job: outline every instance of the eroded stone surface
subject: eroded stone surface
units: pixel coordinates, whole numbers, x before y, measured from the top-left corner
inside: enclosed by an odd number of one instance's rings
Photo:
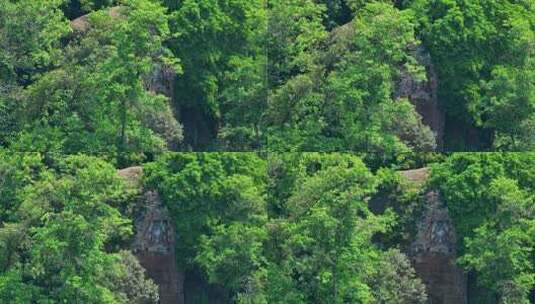
[[[424,213],[417,225],[417,234],[415,239],[410,248],[410,256],[414,267],[418,275],[425,282],[430,303],[437,304],[442,304],[457,303],[462,304],[467,303],[466,278],[463,272],[456,264],[457,255],[456,248],[456,235],[453,223],[449,215],[447,208],[443,203],[438,192],[430,189],[425,195],[425,202],[426,204]]]
[[[70,22],[70,25],[74,32],[84,33],[88,31],[91,26],[90,20],[89,19],[89,15],[84,15],[75,19]],[[123,10],[125,6],[114,6],[116,7],[112,7],[105,9],[105,12],[110,16],[115,18],[116,17],[120,16],[121,10]]]
[[[400,171],[400,174],[408,180],[421,186],[425,183],[429,175],[429,168],[426,167],[424,168],[409,170]]]
[[[133,251],[140,263],[147,271],[148,275],[159,287],[160,304],[184,304],[184,273],[179,268],[176,262],[175,249],[175,243],[177,238],[173,222],[168,211],[157,192],[152,190],[144,190],[139,200],[141,214],[135,221],[136,235],[132,246]],[[123,177],[133,186],[141,187],[142,167],[132,167],[117,171],[119,176]]]
[[[400,76],[396,83],[393,98],[397,100],[403,98],[407,98],[415,107],[416,111],[421,119],[421,123],[430,128],[433,133],[436,144],[435,150],[442,150],[444,139],[445,117],[443,112],[440,108],[437,96],[438,86],[438,78],[434,68],[430,54],[422,45],[415,45],[410,47],[410,51],[421,66],[425,68],[426,79],[424,80],[415,78],[403,65],[399,67]],[[356,33],[356,29],[353,21],[333,29],[327,43],[329,46],[329,52],[323,56],[323,61],[327,67],[332,67],[338,62],[343,54],[349,50],[353,38]],[[413,130],[409,128],[403,132],[409,134],[399,134],[411,141],[418,141],[418,139],[411,138]],[[403,129],[403,123],[406,121],[401,121],[399,127]]]
[[[145,210],[135,223],[137,232],[133,246],[133,250],[142,265],[146,268],[149,275],[159,287],[160,303],[164,304],[169,303],[169,304],[184,303],[183,288],[184,275],[177,267],[175,253],[175,245],[176,235],[171,218],[167,209],[162,203],[161,199],[156,191],[146,191],[143,196],[142,201],[145,202]]]
[[[118,171],[118,175],[123,178],[133,187],[140,187],[140,184],[142,172],[142,167],[138,166],[134,166],[136,167],[131,167],[119,170]]]
[[[438,87],[438,78],[432,63],[431,57],[427,50],[421,44],[412,51],[419,64],[425,68],[427,81],[421,81],[413,77],[406,71],[402,71],[402,76],[396,87],[395,98],[407,98],[415,105],[416,110],[422,118],[423,123],[431,128],[435,136],[438,150],[442,150],[445,124],[445,117],[439,106],[437,95]]]

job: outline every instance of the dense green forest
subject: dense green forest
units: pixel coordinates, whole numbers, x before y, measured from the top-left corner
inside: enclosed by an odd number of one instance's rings
[[[0,144],[12,150],[116,155],[136,152],[119,160],[124,163],[151,158],[152,154],[167,150],[182,151],[345,151],[374,152],[390,155],[419,151],[526,151],[535,148],[535,140],[532,130],[535,124],[535,3],[530,0],[417,0],[394,1],[334,0],[233,0],[38,0],[3,0],[0,9]]]
[[[171,303],[260,304],[264,303],[491,304],[535,304],[535,152],[535,98],[535,0],[0,0],[0,303],[29,304]]]
[[[35,153],[25,154],[2,151],[0,155],[0,200],[2,204],[0,236],[0,299],[2,303],[157,303],[157,288],[133,256],[129,246],[134,235],[133,221],[142,210],[136,203],[143,189],[157,189],[169,211],[171,222],[177,234],[176,257],[178,268],[188,276],[200,278],[196,283],[204,286],[201,291],[185,289],[186,303],[427,303],[426,287],[411,265],[408,253],[426,203],[422,194],[431,189],[438,190],[457,230],[458,266],[473,278],[469,285],[469,303],[531,303],[535,286],[535,155],[531,153],[463,153],[448,155],[432,154],[375,168],[366,154],[283,153],[266,155],[254,153],[176,153],[166,154],[143,166],[142,186],[134,187],[118,175],[113,165],[97,157],[80,155],[62,156]],[[416,184],[403,177],[400,170],[423,165],[430,167],[430,178],[423,183]]]

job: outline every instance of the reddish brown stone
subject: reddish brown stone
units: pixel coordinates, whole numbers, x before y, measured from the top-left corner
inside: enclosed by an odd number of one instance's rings
[[[149,276],[159,287],[160,304],[184,304],[184,293],[183,288],[184,274],[178,271],[174,255],[157,255],[150,252],[137,252],[136,254],[142,266],[146,269]]]
[[[146,269],[149,276],[159,286],[160,304],[184,304],[184,298],[183,286],[184,282],[184,273],[177,267],[175,252],[175,244],[176,236],[173,223],[167,209],[162,203],[157,191],[146,191],[142,201],[145,202],[145,209],[141,217],[136,220],[136,237],[134,243],[134,252],[138,258],[142,266]]]
[[[140,264],[145,268],[149,277],[159,286],[160,304],[184,304],[184,272],[177,266],[175,251],[176,233],[174,229],[174,224],[167,209],[160,198],[159,194],[155,191],[144,191],[139,200],[140,208],[142,211],[140,217],[135,220],[136,235],[133,244],[133,251],[139,260]],[[117,171],[118,175],[126,179],[129,184],[133,187],[141,187],[142,167],[132,167]]]
[[[413,258],[413,265],[418,275],[422,280],[426,286],[427,294],[428,292],[429,303],[436,304],[463,304],[467,303],[466,296],[466,284],[464,275],[460,269],[456,266],[454,257],[441,254],[425,253]]]
[[[423,281],[426,287],[430,303],[437,304],[448,304],[452,303],[461,304],[467,303],[466,279],[464,274],[460,268],[456,265],[457,254],[456,249],[456,236],[454,226],[447,209],[441,201],[439,193],[435,191],[430,191],[426,193],[426,209],[421,220],[418,222],[418,232],[415,240],[411,246],[411,258],[414,267],[418,275]]]

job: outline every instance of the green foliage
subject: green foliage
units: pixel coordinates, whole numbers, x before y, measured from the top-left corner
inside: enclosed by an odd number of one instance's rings
[[[163,115],[170,112],[165,98],[149,92],[143,82],[160,65],[173,66],[178,73],[180,67],[163,45],[170,33],[164,8],[150,1],[124,1],[125,6],[117,10],[119,17],[103,11],[95,12],[87,17],[87,26],[70,39],[70,44],[61,51],[63,56],[55,68],[45,73],[20,92],[21,106],[14,112],[23,129],[11,143],[11,148],[20,151],[50,151],[64,153],[106,153],[111,157],[129,152],[147,153],[165,150],[167,145],[165,141],[178,142],[182,136],[180,127],[171,115]],[[163,129],[149,119],[151,113],[162,113],[160,120],[172,130]]]
[[[255,274],[263,264],[262,243],[266,237],[265,224],[267,219],[265,199],[265,161],[253,153],[170,153],[164,155],[155,162],[145,165],[146,186],[159,190],[175,222],[176,229],[181,241],[177,243],[177,257],[181,265],[191,268],[199,267],[205,271],[210,282],[222,284],[237,294],[245,288],[245,282],[254,278]]]
[[[529,292],[535,285],[533,257],[534,243],[534,221],[533,206],[535,178],[535,155],[531,153],[455,153],[443,163],[434,167],[431,183],[440,189],[455,223],[460,242],[460,263],[469,269],[477,271],[479,283],[497,293],[504,303],[528,303]]]
[[[502,176],[492,181],[489,188],[489,196],[497,203],[496,213],[485,220],[483,224],[474,230],[474,236],[466,239],[467,254],[461,258],[461,263],[468,267],[480,273],[479,279],[481,283],[499,293],[503,303],[530,303],[528,297],[535,284],[535,265],[533,261],[535,244],[535,213],[533,195],[518,188],[517,181]]]
[[[422,191],[424,187],[408,181],[397,172],[392,169],[382,168],[375,174],[380,181],[376,192],[369,204],[372,211],[376,214],[382,214],[386,212],[394,212],[396,217],[394,222],[391,224],[392,228],[385,233],[378,234],[373,240],[387,248],[394,247],[408,248],[413,239],[416,234],[416,222],[421,216],[422,210],[424,205],[422,199]]]
[[[70,31],[68,24],[58,7],[62,1],[6,1],[0,5],[0,145],[4,146],[13,140],[24,124],[15,113],[20,110],[23,99],[21,92],[23,86],[31,83],[43,73],[55,66],[61,60],[60,39],[64,38]]]
[[[115,4],[115,5],[120,1],[112,0],[65,0],[62,9],[67,17],[70,19],[72,19],[96,10],[105,8],[110,7]]]
[[[43,2],[25,0],[23,1],[3,1],[0,10],[0,82],[10,84],[26,84],[36,78],[39,74],[58,62],[60,58],[60,38],[64,37],[69,31],[68,24],[59,8],[62,2],[61,0],[55,0]]]
[[[144,164],[143,187],[159,191],[175,223],[178,264],[238,303],[425,303],[425,289],[402,252],[413,238],[422,206],[421,190],[438,189],[454,221],[458,242],[459,264],[476,277],[479,284],[503,303],[527,303],[534,290],[535,188],[535,158],[533,154],[430,154],[442,141],[423,121],[440,125],[442,117],[424,99],[438,100],[446,116],[446,149],[525,151],[535,149],[535,2],[531,0],[46,0],[0,0],[0,303],[157,303],[157,288],[131,253],[123,250],[132,236],[133,199],[141,189],[132,189],[117,176],[116,167]],[[417,185],[406,182],[396,170],[425,166],[434,162],[430,184]],[[214,150],[222,153],[172,153],[168,150]],[[439,89],[423,99],[415,89],[431,90],[436,83]],[[355,151],[347,154],[301,153],[305,151]],[[281,153],[231,153],[262,150]]]
[[[145,270],[139,263],[136,257],[129,251],[123,250],[118,253],[119,261],[114,265],[112,270],[105,279],[109,282],[106,283],[119,299],[120,303],[128,303],[141,304],[158,303],[159,298],[158,291],[158,286],[149,279],[146,278]]]
[[[38,294],[38,290],[32,286],[24,283],[22,279],[21,271],[16,270],[12,270],[2,274],[0,277],[0,300],[5,303],[21,304],[31,302],[34,297]]]
[[[425,81],[425,75],[409,48],[417,44],[411,12],[397,10],[389,4],[373,3],[367,5],[353,21],[336,30],[333,35],[331,46],[327,51],[321,53],[308,51],[314,41],[325,37],[321,30],[315,30],[308,40],[298,36],[294,38],[297,45],[303,45],[301,52],[296,54],[296,59],[300,60],[301,71],[293,71],[294,77],[288,79],[284,85],[275,88],[271,97],[268,112],[270,137],[268,143],[269,150],[279,151],[371,151],[390,155],[406,153],[412,150],[431,150],[435,148],[434,136],[427,126],[423,125],[412,104],[407,99],[394,99],[395,85],[400,78],[403,70],[420,81]],[[305,24],[309,29],[313,25]],[[293,56],[282,56],[287,59]],[[276,65],[273,70],[278,71]]]
[[[399,303],[387,296],[389,292],[396,293],[392,288],[400,279],[393,275],[377,273],[379,269],[384,270],[385,263],[393,267],[410,269],[403,279],[409,288],[398,290],[407,296],[407,304],[414,300],[425,301],[425,291],[422,284],[413,274],[413,270],[407,262],[396,263],[383,257],[383,253],[372,243],[372,237],[379,232],[386,232],[393,222],[392,212],[387,212],[383,215],[375,215],[368,210],[367,201],[375,193],[378,180],[365,166],[359,158],[350,154],[329,154],[306,153],[302,154],[282,154],[272,157],[271,186],[274,191],[271,203],[277,203],[278,216],[274,216],[269,225],[271,239],[267,246],[274,249],[269,254],[267,294],[269,303],[346,303]],[[381,280],[381,288],[377,287]]]
[[[461,236],[472,236],[473,230],[481,225],[483,221],[493,215],[497,209],[497,202],[489,196],[489,187],[494,179],[501,177],[511,178],[518,181],[520,188],[532,191],[535,184],[534,165],[535,159],[533,153],[455,153],[444,162],[436,165],[433,170],[431,183],[439,188],[448,206],[451,215],[456,223],[456,229]]]
[[[266,27],[266,14],[263,0],[241,0],[237,1],[219,0],[215,1],[205,0],[187,0],[176,3],[172,1],[165,1],[171,10],[169,23],[174,37],[169,44],[176,56],[182,59],[184,75],[177,80],[175,102],[179,112],[194,111],[203,122],[187,117],[185,123],[191,132],[185,136],[187,144],[196,148],[210,148],[216,136],[223,143],[223,147],[233,147],[232,150],[247,150],[258,147],[263,141],[260,129],[261,115],[265,106],[265,83],[264,78],[266,57],[264,43]]]
[[[372,277],[370,284],[373,287],[372,292],[375,299],[375,303],[387,304],[388,303],[422,303],[427,303],[427,298],[425,286],[422,282],[416,275],[415,271],[412,267],[409,258],[398,250],[389,250],[383,254],[376,267],[377,271]]]
[[[314,51],[327,36],[327,32],[322,24],[322,15],[325,9],[324,6],[309,0],[299,1],[301,0],[283,1],[278,0],[274,1],[269,1],[269,20],[268,25],[269,29],[267,41],[267,47],[269,55],[268,62],[268,80],[270,88],[275,88],[283,83],[293,76],[300,74],[309,70],[314,61]]]
[[[0,149],[0,206],[3,206],[0,210],[0,222],[7,222],[15,219],[15,214],[19,207],[22,201],[21,190],[24,186],[30,184],[39,178],[41,173],[44,169],[41,155],[37,154],[27,154],[11,153]]]
[[[284,274],[290,276],[294,271],[303,278],[301,282],[292,282],[297,285],[291,289],[299,290],[306,302],[320,302],[341,303],[343,299],[348,299],[352,302],[366,302],[372,298],[363,281],[374,254],[370,249],[369,238],[378,225],[375,219],[366,209],[363,197],[373,189],[374,183],[370,174],[362,174],[365,169],[362,163],[356,162],[353,171],[342,165],[323,169],[312,176],[300,182],[300,191],[289,197],[288,204],[290,216],[287,225],[289,238],[283,243],[287,256],[280,267],[288,273]],[[284,296],[284,290],[280,296]]]
[[[2,152],[0,164],[11,174],[4,181],[10,182],[6,199],[13,199],[14,203],[0,229],[0,299],[6,303],[56,303],[60,302],[109,303],[131,303],[137,299],[133,294],[119,294],[120,286],[114,284],[130,270],[124,268],[124,256],[104,250],[112,242],[127,238],[132,234],[130,221],[122,216],[113,206],[125,201],[127,195],[124,181],[118,177],[113,166],[99,159],[86,156],[50,157],[44,159],[38,154],[17,154],[13,156]],[[137,278],[143,282],[143,277],[138,274]]]
[[[534,108],[534,80],[533,65],[534,55],[532,42],[535,36],[535,22],[533,18],[535,7],[531,1],[488,0],[415,0],[412,4],[420,23],[420,31],[425,45],[429,48],[439,75],[440,83],[440,99],[449,115],[461,117],[466,121],[494,131],[499,140],[495,144],[496,148],[504,150],[516,150],[526,148],[519,133],[520,123],[528,119],[532,120]],[[531,139],[528,145],[532,145]]]

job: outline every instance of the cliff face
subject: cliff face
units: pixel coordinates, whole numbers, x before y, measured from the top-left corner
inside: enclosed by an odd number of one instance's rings
[[[415,109],[421,120],[419,128],[428,127],[433,133],[436,145],[435,149],[439,151],[443,150],[444,142],[445,116],[443,111],[440,109],[437,95],[438,89],[438,78],[429,53],[422,45],[409,46],[409,52],[425,70],[426,79],[424,81],[417,79],[403,66],[398,66],[399,74],[399,78],[395,80],[393,96],[395,100],[406,98],[414,105]],[[337,61],[339,61],[343,54],[351,50],[351,45],[353,37],[357,34],[353,21],[332,30],[329,40],[327,42],[329,51],[324,55],[322,60],[326,67],[333,67]],[[421,135],[421,133],[414,134],[413,126],[405,126],[406,121],[399,121],[397,131],[401,133],[399,136],[409,142],[417,142],[423,140],[423,138],[412,138],[415,136]]]
[[[144,88],[148,91],[155,94],[160,94],[166,97],[171,101],[156,110],[152,108],[144,107],[138,109],[141,122],[146,126],[166,140],[168,148],[175,151],[180,145],[183,138],[183,129],[176,117],[178,117],[170,105],[174,98],[174,83],[176,75],[176,71],[171,67],[161,62],[154,61],[150,72],[142,77]],[[92,25],[90,15],[84,15],[71,21],[70,25],[73,30],[73,40],[82,37],[91,30]],[[111,18],[120,18],[128,13],[128,8],[124,6],[116,6],[104,10]]]
[[[457,253],[455,228],[446,207],[440,197],[439,193],[434,190],[428,190],[424,195],[425,208],[422,216],[417,222],[417,233],[410,247],[409,256],[418,275],[425,283],[429,299],[429,303],[440,304],[458,303],[463,304],[467,303],[466,276],[456,264]],[[411,182],[423,185],[428,177],[428,169],[423,169],[404,171],[400,173]]]
[[[141,214],[135,221],[136,233],[132,247],[134,253],[142,266],[146,269],[149,276],[159,287],[160,304],[184,304],[184,272],[180,270],[176,262],[175,249],[175,243],[177,238],[173,223],[167,209],[162,202],[157,192],[143,190],[139,201]],[[120,175],[134,186],[140,187],[140,180],[142,173],[141,167],[132,167],[118,171]]]
[[[175,250],[175,242],[176,236],[170,216],[167,210],[163,204],[157,192],[153,191],[148,191],[143,194],[142,200],[145,204],[145,209],[140,217],[135,221],[136,231],[136,235],[133,246],[133,252],[138,258],[142,266],[147,270],[148,274],[159,287],[160,304],[180,304],[184,303],[184,294],[183,289],[184,275],[182,271],[179,271],[176,261]]]
[[[456,252],[456,236],[452,221],[446,208],[441,201],[439,194],[435,191],[429,191],[426,195],[426,209],[423,216],[418,224],[418,232],[416,238],[411,247],[410,254],[412,261],[416,271],[427,287],[430,303],[467,303],[466,280],[462,271],[456,264],[457,255]]]
[[[401,79],[397,84],[395,98],[407,98],[415,105],[416,110],[422,118],[423,123],[431,128],[435,136],[438,151],[443,150],[444,139],[445,117],[439,106],[437,95],[438,85],[438,79],[430,55],[423,46],[418,46],[413,51],[414,56],[420,65],[424,67],[426,71],[426,81],[418,81],[403,70]]]

